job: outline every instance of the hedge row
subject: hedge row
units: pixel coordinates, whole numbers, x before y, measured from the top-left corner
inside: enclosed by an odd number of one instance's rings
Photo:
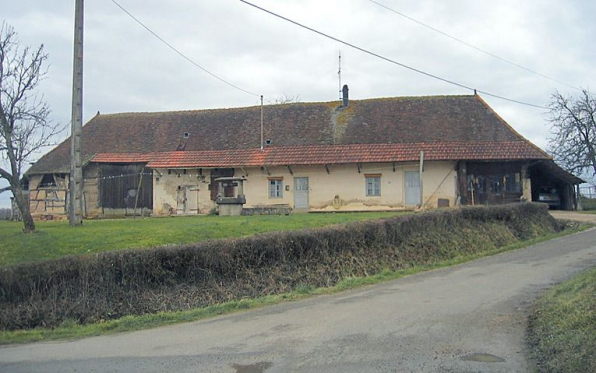
[[[298,231],[272,233],[237,239],[216,240],[187,245],[160,247],[151,249],[111,251],[89,256],[66,257],[61,259],[1,268],[0,273],[0,330],[56,326],[66,320],[76,320],[82,324],[117,318],[125,315],[194,308],[244,298],[290,291],[299,285],[332,286],[345,277],[370,275],[387,268],[393,270],[450,258],[461,254],[492,250],[516,241],[559,230],[559,224],[548,214],[546,205],[526,203],[493,207],[478,207],[447,210]]]

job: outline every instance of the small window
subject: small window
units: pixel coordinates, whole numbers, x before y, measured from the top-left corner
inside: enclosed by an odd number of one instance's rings
[[[366,177],[365,175],[366,187],[366,196],[380,196],[381,194],[380,188],[381,184],[381,176],[379,175],[367,175]]]
[[[55,187],[57,186],[55,178],[53,174],[44,174],[41,181],[39,185],[40,188],[48,188]]]
[[[283,180],[281,179],[269,179],[269,198],[282,198],[283,196]]]

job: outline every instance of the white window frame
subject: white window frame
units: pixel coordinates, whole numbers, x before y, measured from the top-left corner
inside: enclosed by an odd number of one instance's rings
[[[365,175],[365,195],[368,197],[377,197],[381,196],[381,175]],[[370,183],[370,187],[369,189],[369,185]]]
[[[268,179],[268,194],[270,199],[277,198],[283,198],[283,179],[279,178],[270,178],[272,179]]]

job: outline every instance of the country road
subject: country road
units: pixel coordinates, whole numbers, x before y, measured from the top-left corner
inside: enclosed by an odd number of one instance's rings
[[[596,228],[585,232],[461,265],[415,275],[378,285],[328,296],[323,296],[196,322],[143,331],[64,342],[53,342],[0,347],[0,372],[235,372],[239,373],[274,372],[528,372],[533,364],[528,361],[524,344],[526,318],[531,304],[544,290],[578,272],[596,265]]]

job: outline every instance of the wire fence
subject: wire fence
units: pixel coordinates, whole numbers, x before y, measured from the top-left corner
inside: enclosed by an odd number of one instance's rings
[[[581,205],[584,210],[596,210],[596,186],[591,185],[587,186],[580,186]]]

